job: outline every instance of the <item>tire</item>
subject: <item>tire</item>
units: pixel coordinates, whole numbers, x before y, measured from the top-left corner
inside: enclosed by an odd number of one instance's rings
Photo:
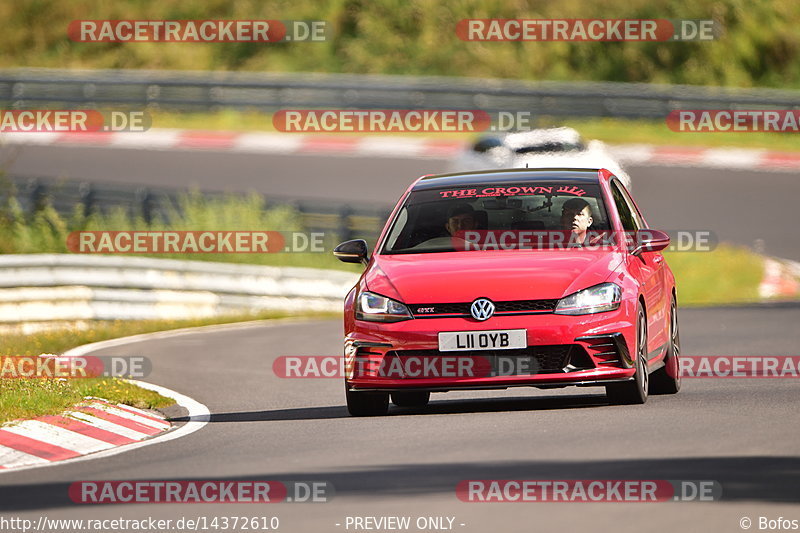
[[[428,405],[430,397],[430,392],[426,391],[403,391],[399,392],[391,392],[391,400],[396,406],[403,407],[424,407]]]
[[[359,417],[368,416],[382,416],[386,415],[388,411],[389,393],[375,392],[367,392],[351,391],[346,389],[346,394],[347,408],[350,415]]]
[[[651,377],[649,393],[658,395],[663,394],[674,394],[680,391],[681,385],[680,362],[680,345],[679,330],[677,316],[677,305],[674,297],[671,302],[670,319],[670,329],[669,344],[665,358],[665,366],[654,372]]]
[[[637,336],[635,365],[636,369],[633,381],[606,385],[606,396],[611,404],[643,404],[647,401],[649,385],[649,374],[647,366],[647,329],[644,311],[640,304],[637,315]]]

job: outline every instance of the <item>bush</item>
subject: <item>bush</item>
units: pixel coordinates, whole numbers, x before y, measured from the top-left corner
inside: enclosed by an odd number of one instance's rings
[[[131,216],[125,207],[112,208],[105,212],[84,216],[82,206],[76,206],[70,217],[62,217],[50,206],[46,204],[32,214],[25,213],[13,193],[6,193],[6,200],[0,207],[0,253],[68,253],[66,242],[70,231],[233,231],[237,230],[258,231],[304,231],[300,213],[291,206],[264,207],[264,199],[258,195],[241,196],[207,197],[197,191],[180,196],[176,204],[169,209],[165,219],[157,218],[148,223],[143,218]],[[220,254],[200,253],[170,254],[134,254],[165,258],[258,264],[281,266],[299,266],[353,270],[337,260],[329,252],[336,240],[336,235],[326,233],[325,252],[309,253],[256,253]]]
[[[337,0],[324,4],[310,0],[274,0],[270,2],[215,0],[149,3],[140,1],[118,2],[41,0],[0,4],[0,16],[6,22],[0,38],[0,67],[43,67],[334,72],[514,78],[536,80],[583,80],[740,86],[800,87],[800,53],[799,14],[795,0],[657,0],[529,2],[498,0],[462,0],[458,2],[430,2],[423,0]],[[67,40],[67,24],[76,19],[320,19],[328,21],[328,42],[264,44],[244,43],[191,44],[187,43],[75,43]],[[463,18],[547,18],[714,19],[725,29],[721,39],[713,42],[575,42],[463,42],[455,34],[455,24]]]

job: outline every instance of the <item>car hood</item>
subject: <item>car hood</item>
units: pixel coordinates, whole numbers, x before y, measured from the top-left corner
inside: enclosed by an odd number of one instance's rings
[[[618,251],[578,250],[551,250],[547,251],[453,252],[418,254],[378,255],[363,279],[369,290],[408,304],[469,302],[479,297],[484,297],[497,301],[540,299],[557,299],[582,289],[604,282],[610,278],[624,258]]]

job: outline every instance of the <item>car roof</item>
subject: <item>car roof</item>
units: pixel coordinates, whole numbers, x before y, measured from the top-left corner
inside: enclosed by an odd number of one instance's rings
[[[412,187],[413,191],[428,190],[443,187],[482,185],[490,184],[494,185],[516,183],[528,181],[571,182],[569,183],[582,182],[587,184],[594,183],[599,183],[599,169],[575,168],[562,168],[526,169],[509,169],[451,173],[425,176],[419,179]]]
[[[508,133],[502,139],[503,144],[512,149],[518,149],[528,147],[544,145],[555,143],[570,144],[578,144],[582,143],[582,139],[579,133],[575,129],[564,127],[557,128],[548,128]]]

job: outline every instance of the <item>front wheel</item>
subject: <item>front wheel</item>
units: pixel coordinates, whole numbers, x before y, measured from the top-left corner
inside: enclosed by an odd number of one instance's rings
[[[650,384],[650,394],[674,394],[680,391],[681,385],[680,350],[680,343],[677,314],[677,305],[674,297],[671,304],[670,317],[669,344],[663,367],[653,373]]]
[[[617,383],[606,385],[606,395],[609,401],[614,404],[643,404],[647,401],[649,384],[649,375],[647,363],[647,329],[644,311],[640,305],[637,315],[637,337],[635,366],[636,370],[632,381],[621,383]]]
[[[346,388],[346,397],[348,412],[353,416],[381,416],[386,415],[388,411],[389,393],[352,391]]]

